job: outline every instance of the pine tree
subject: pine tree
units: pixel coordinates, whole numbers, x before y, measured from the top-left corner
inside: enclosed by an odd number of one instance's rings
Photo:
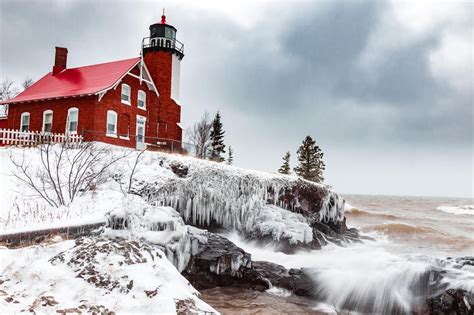
[[[224,136],[224,132],[221,120],[221,117],[218,111],[212,123],[212,128],[210,137],[211,141],[210,154],[210,159],[217,162],[221,162],[225,160],[222,156],[225,152]]]
[[[323,175],[323,170],[325,170],[325,165],[322,159],[323,157],[323,153],[319,147],[311,137],[307,136],[297,151],[299,164],[298,166],[294,168],[295,172],[300,176],[308,180],[320,183],[324,180]]]
[[[228,153],[227,163],[228,165],[232,165],[233,163],[233,150],[231,146],[229,146]]]
[[[282,157],[283,161],[284,161],[282,165],[279,169],[278,172],[282,174],[289,174],[290,172],[290,163],[289,165],[290,157],[291,157],[290,152],[286,152],[286,154]]]

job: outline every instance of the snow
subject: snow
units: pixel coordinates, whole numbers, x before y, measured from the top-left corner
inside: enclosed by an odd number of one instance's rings
[[[304,183],[322,190],[325,196],[319,215],[316,219],[324,222],[342,221],[344,213],[344,200],[322,185],[310,183],[293,176],[253,171],[184,156],[153,152],[144,152],[140,159],[134,177],[132,188],[133,193],[141,195],[149,203],[155,206],[170,206],[178,211],[186,221],[195,225],[206,226],[213,222],[228,228],[233,228],[247,234],[257,231],[273,236],[276,241],[286,237],[290,242],[310,242],[312,238],[307,218],[294,214],[289,210],[299,204],[288,205],[280,203],[279,196],[283,187],[290,187],[297,183]],[[132,153],[111,167],[109,180],[99,185],[92,191],[88,191],[78,197],[69,205],[58,208],[52,207],[29,191],[13,177],[8,175],[15,170],[9,159],[10,153],[15,159],[23,158],[30,163],[32,168],[39,167],[38,149],[29,148],[0,148],[1,167],[0,174],[3,195],[0,214],[0,233],[4,233],[89,223],[104,222],[106,213],[114,209],[124,209],[130,206],[127,195],[123,191],[126,187],[138,152],[130,152],[122,148],[114,147],[111,154],[119,155],[125,152]],[[171,171],[174,165],[188,169],[188,174],[182,178]],[[263,221],[273,219],[272,223]],[[138,202],[136,197],[133,202]]]
[[[76,308],[81,305],[101,307],[119,313],[154,313],[158,310],[162,313],[176,314],[176,300],[190,300],[197,312],[206,312],[217,313],[214,309],[198,298],[198,293],[165,257],[159,249],[154,253],[145,250],[141,252],[145,262],[135,261],[130,264],[123,264],[124,256],[114,255],[97,254],[94,266],[100,273],[109,276],[112,283],[120,283],[133,281],[132,289],[110,289],[98,287],[77,276],[75,268],[67,264],[56,261],[50,262],[51,258],[65,251],[66,262],[71,253],[75,241],[67,241],[45,247],[37,246],[13,250],[5,249],[0,249],[0,280],[4,281],[0,291],[0,307],[3,313],[19,313],[23,310],[33,309],[36,313],[47,314],[56,314],[57,310]],[[145,291],[151,292],[157,290],[156,296],[149,297]],[[48,305],[43,301],[46,299],[56,301]]]

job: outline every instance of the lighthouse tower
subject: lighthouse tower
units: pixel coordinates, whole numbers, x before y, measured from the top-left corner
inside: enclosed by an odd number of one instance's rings
[[[160,22],[149,26],[150,36],[143,39],[142,44],[142,53],[143,59],[158,90],[159,94],[158,122],[157,133],[159,138],[177,139],[182,140],[182,131],[180,123],[180,119],[181,109],[178,103],[179,99],[180,75],[180,63],[184,56],[184,45],[176,39],[177,29],[166,22],[166,17],[163,12]]]

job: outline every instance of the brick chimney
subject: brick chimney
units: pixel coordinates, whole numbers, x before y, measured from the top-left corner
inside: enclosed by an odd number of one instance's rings
[[[56,75],[62,71],[66,69],[67,63],[67,56],[68,52],[67,48],[61,47],[55,47],[55,62],[53,68],[52,75]]]

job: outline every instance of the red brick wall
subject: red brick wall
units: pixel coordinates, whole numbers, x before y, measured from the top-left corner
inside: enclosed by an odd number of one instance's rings
[[[68,111],[69,108],[74,107],[79,108],[78,127],[78,134],[83,130],[91,130],[92,128],[94,116],[94,107],[97,97],[95,96],[84,96],[86,97],[67,98],[51,100],[47,100],[28,103],[13,104],[9,105],[7,128],[12,129],[20,129],[21,115],[24,112],[30,112],[30,131],[42,131],[43,115],[44,110],[53,110],[53,118],[52,133],[64,133],[66,128],[66,123]]]
[[[136,120],[137,114],[146,118],[146,137],[156,137],[156,123],[158,108],[158,98],[155,92],[149,90],[147,85],[143,80],[141,86],[139,80],[131,76],[127,75],[122,80],[115,88],[108,91],[97,105],[94,118],[94,125],[93,129],[96,133],[94,139],[100,141],[122,146],[132,147],[136,146],[135,138],[136,132]],[[113,138],[106,136],[106,131],[107,111],[112,110],[118,114],[117,132],[123,136],[127,134],[127,120],[129,120],[129,136],[130,140],[118,138]],[[121,85],[123,82],[131,87],[131,105],[121,104]],[[143,90],[146,94],[146,111],[137,107],[138,95],[138,90]],[[132,70],[132,73],[139,75],[138,67]],[[145,142],[152,142],[149,138]]]
[[[158,137],[182,141],[182,130],[176,124],[180,122],[181,114],[181,108],[171,97],[172,61],[172,55],[170,52],[160,51],[150,51],[145,53],[144,58],[145,63],[150,73],[159,92],[159,109],[158,118],[159,126]]]

